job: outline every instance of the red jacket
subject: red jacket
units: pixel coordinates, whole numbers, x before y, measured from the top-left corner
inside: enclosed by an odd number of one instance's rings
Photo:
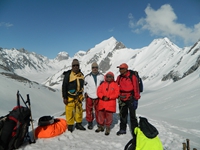
[[[121,99],[125,101],[128,100],[128,99],[131,95],[132,92],[134,94],[134,98],[137,100],[140,99],[139,85],[138,84],[137,77],[134,75],[132,75],[132,82],[129,77],[130,75],[130,71],[126,71],[128,72],[124,75],[119,75],[117,78],[116,82],[118,83],[120,90],[120,95],[123,95],[127,97],[125,99]]]
[[[98,87],[97,92],[97,94],[100,100],[99,99],[98,110],[102,110],[105,109],[106,111],[115,112],[116,112],[116,98],[118,98],[119,94],[119,88],[118,84],[114,81],[110,82],[110,83],[105,81]],[[103,96],[105,96],[109,98],[109,100],[102,100]]]

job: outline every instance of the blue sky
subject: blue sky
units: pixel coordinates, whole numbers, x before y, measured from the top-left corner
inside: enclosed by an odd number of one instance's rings
[[[126,47],[136,49],[149,45],[153,39],[167,37],[180,47],[191,46],[200,38],[200,0],[182,0],[180,1],[174,0],[94,0],[0,0],[0,47],[5,48],[24,48],[29,51],[37,53],[48,57],[49,58],[55,58],[58,53],[62,51],[68,52],[71,57],[80,50],[86,51],[102,41],[114,36],[117,40],[122,42]]]

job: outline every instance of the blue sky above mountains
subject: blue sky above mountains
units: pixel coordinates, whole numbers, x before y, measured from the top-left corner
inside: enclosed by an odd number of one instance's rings
[[[72,58],[77,51],[82,50],[86,51],[102,41],[113,36],[119,41],[123,42],[128,48],[141,48],[150,44],[153,39],[167,37],[180,47],[189,46],[193,45],[200,37],[200,0],[183,0],[180,5],[180,1],[166,0],[161,1],[151,0],[151,2],[145,0],[141,1],[105,0],[98,1],[84,0],[62,0],[58,1],[54,0],[50,1],[46,0],[41,1],[39,0],[31,1],[33,0],[8,0],[0,0],[0,47],[5,48],[15,48],[19,49],[23,47],[28,51],[32,51],[50,58],[55,58],[60,51],[67,51]]]

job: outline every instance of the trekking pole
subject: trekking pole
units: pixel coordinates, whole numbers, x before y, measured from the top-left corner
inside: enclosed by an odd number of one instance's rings
[[[32,143],[36,143],[36,141],[35,138],[36,140],[35,135],[35,130],[34,129],[32,116],[31,105],[30,101],[29,94],[27,94],[27,100],[31,114],[31,121],[32,129],[33,139]]]

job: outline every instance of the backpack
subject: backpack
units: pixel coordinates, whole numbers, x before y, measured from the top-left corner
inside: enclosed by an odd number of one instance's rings
[[[1,117],[0,122],[0,150],[10,150],[19,148],[25,141],[29,141],[30,144],[31,142],[31,140],[29,134],[29,128],[31,120],[31,113],[30,106],[29,108],[26,104],[26,107],[20,105],[19,100],[19,96],[18,98],[17,106],[12,109],[6,116]],[[20,95],[16,95],[18,96]]]
[[[137,71],[129,70],[130,72],[130,76],[129,77],[131,80],[132,82],[132,75],[135,75],[137,78],[138,83],[139,87],[139,91],[142,92],[143,92],[143,84],[142,80],[139,75]]]
[[[156,137],[159,133],[157,129],[151,124],[148,122],[147,118],[142,117],[138,117],[140,118],[139,125],[140,129],[144,134],[145,136],[151,139]]]
[[[137,71],[129,70],[127,70],[131,72],[130,73],[129,77],[132,83],[132,77],[134,74],[137,78],[138,83],[139,87],[139,92],[143,92],[143,84],[142,80],[139,75]],[[120,79],[122,77],[120,74]],[[119,79],[119,81],[120,81],[120,80]]]
[[[139,124],[139,128],[146,137],[146,138],[151,139],[155,138],[159,133],[157,129],[151,124],[148,122],[147,118],[142,117],[138,117],[140,118]],[[137,134],[136,136],[132,136],[134,137],[125,145],[124,150],[135,150],[137,145],[136,146]],[[157,140],[159,139],[154,139]],[[136,128],[138,128],[137,126]]]

